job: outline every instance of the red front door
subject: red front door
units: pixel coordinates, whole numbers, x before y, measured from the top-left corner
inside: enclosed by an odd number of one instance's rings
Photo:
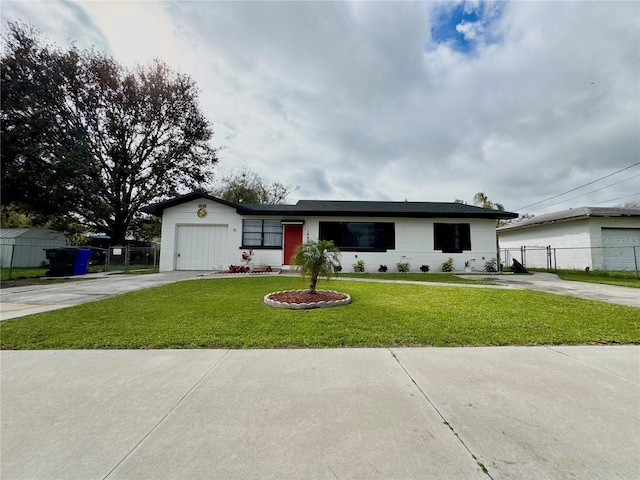
[[[284,252],[283,265],[289,265],[291,256],[294,254],[296,247],[302,243],[303,233],[303,225],[284,225]]]

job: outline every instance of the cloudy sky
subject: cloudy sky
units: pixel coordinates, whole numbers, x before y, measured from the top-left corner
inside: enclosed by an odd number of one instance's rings
[[[213,144],[222,149],[218,173],[246,165],[267,180],[297,186],[288,201],[307,199],[453,201],[457,198],[470,202],[479,190],[508,210],[537,214],[579,206],[604,206],[640,201],[640,164],[613,174],[640,161],[640,2],[450,2],[360,1],[356,2],[74,1],[2,1],[1,20],[25,20],[39,27],[48,39],[64,47],[70,39],[82,47],[94,45],[107,51],[125,64],[146,63],[157,57],[195,80],[201,91],[201,106],[215,129]],[[553,199],[540,202],[606,176],[601,180]]]

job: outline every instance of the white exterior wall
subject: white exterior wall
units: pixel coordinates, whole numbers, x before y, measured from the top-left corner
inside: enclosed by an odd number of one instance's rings
[[[390,222],[395,224],[395,250],[389,250],[385,252],[357,252],[343,251],[341,258],[344,273],[353,271],[352,265],[362,259],[365,263],[366,272],[377,272],[380,265],[386,265],[389,272],[397,272],[396,263],[407,261],[410,265],[410,271],[419,272],[421,265],[430,265],[430,272],[440,272],[442,263],[450,257],[454,258],[454,270],[463,272],[465,262],[473,260],[474,269],[480,271],[484,269],[484,263],[490,259],[496,257],[495,219],[472,219],[428,218],[422,219],[404,218],[368,217],[349,218],[345,217],[317,217],[306,220],[303,238],[317,239],[319,234],[319,221],[326,221],[343,222],[347,221],[362,222]],[[433,223],[470,223],[471,243],[472,250],[461,253],[445,253],[433,250],[434,242]]]
[[[377,272],[380,265],[387,265],[389,272],[395,272],[397,262],[409,262],[411,271],[418,272],[421,265],[429,265],[432,272],[440,272],[441,264],[450,257],[454,258],[454,269],[462,272],[466,261],[474,260],[474,270],[483,270],[485,262],[496,256],[495,219],[463,219],[433,218],[423,219],[371,217],[311,217],[305,219],[303,230],[303,241],[319,238],[319,221],[390,222],[395,223],[395,249],[384,252],[342,252],[343,271],[348,272],[353,271],[352,265],[358,260],[364,260],[366,271]],[[287,220],[282,216],[241,216],[231,207],[203,199],[199,199],[166,209],[163,214],[162,223],[162,242],[160,258],[160,271],[176,270],[177,257],[176,244],[178,227],[182,225],[219,225],[227,227],[227,238],[222,268],[227,268],[230,264],[242,265],[241,253],[248,249],[242,249],[242,219]],[[433,249],[434,240],[433,223],[470,223],[472,250],[461,253],[443,253]],[[253,265],[257,266],[262,263],[280,267],[283,263],[283,249],[254,249]],[[204,218],[198,218],[197,213],[200,204],[206,204],[207,214]],[[291,218],[303,219],[303,217],[295,215]]]
[[[227,240],[223,259],[217,267],[225,269],[230,265],[244,265],[241,252],[249,250],[241,248],[242,240],[242,219],[274,219],[281,220],[283,217],[265,216],[240,216],[234,208],[202,198],[166,209],[162,218],[161,249],[159,271],[170,271],[176,269],[177,257],[176,244],[178,227],[182,225],[219,225],[227,227]],[[262,263],[274,266],[282,266],[283,249],[255,249],[253,258],[251,263],[256,266]],[[206,204],[207,215],[202,218],[198,217],[197,212],[200,204]]]
[[[177,235],[177,225],[220,225],[227,226],[228,236],[226,244],[226,253],[223,264],[226,268],[230,263],[240,264],[240,252],[237,248],[241,245],[242,225],[242,220],[235,209],[216,202],[212,202],[203,198],[172,207],[165,210],[162,218],[161,249],[159,267],[160,271],[170,271],[175,270],[177,257],[176,245]],[[197,212],[200,204],[206,204],[207,215],[202,218],[198,217]]]
[[[640,218],[612,218],[594,217],[570,221],[560,222],[509,231],[498,232],[499,243],[501,249],[507,249],[511,258],[521,259],[521,247],[526,245],[526,266],[530,268],[546,268],[547,256],[545,247],[550,246],[555,250],[555,261],[559,269],[583,269],[588,268],[598,270],[603,268],[603,250],[599,247],[607,247],[602,241],[602,228],[640,228]],[[536,249],[531,247],[541,247]]]
[[[521,247],[525,245],[526,249],[525,267],[530,268],[547,268],[547,254],[546,247],[550,245],[554,248],[560,248],[571,247],[571,250],[556,250],[558,265],[568,269],[583,269],[587,266],[593,269],[590,246],[590,237],[588,227],[588,219],[569,222],[562,222],[511,231],[498,232],[499,244],[501,249],[507,249],[509,257],[522,261],[521,254]],[[505,267],[511,265],[505,263]]]

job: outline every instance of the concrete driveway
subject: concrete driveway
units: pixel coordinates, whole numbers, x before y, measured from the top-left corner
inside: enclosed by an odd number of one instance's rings
[[[2,320],[58,309],[102,299],[133,291],[174,282],[191,279],[202,278],[202,272],[163,272],[161,273],[134,275],[112,274],[90,274],[80,277],[76,277],[78,281],[63,283],[51,283],[47,280],[43,280],[41,285],[33,285],[1,289],[0,318]]]
[[[597,347],[535,347],[294,350],[0,351],[1,391],[0,477],[4,480],[17,479],[457,479],[638,479],[640,470],[640,346]]]
[[[604,301],[610,303],[640,307],[640,289],[636,288],[583,282],[567,281],[561,279],[556,275],[551,273],[537,272],[531,275],[498,275],[474,276],[470,278],[489,281],[512,288],[535,290],[587,299]]]

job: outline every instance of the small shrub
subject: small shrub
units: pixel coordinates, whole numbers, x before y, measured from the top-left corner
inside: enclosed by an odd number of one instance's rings
[[[443,262],[441,266],[441,271],[444,272],[453,272],[454,268],[454,259],[450,256],[447,261]]]
[[[497,259],[493,258],[484,263],[484,270],[487,272],[497,272]]]
[[[386,265],[380,265],[379,270],[378,268],[378,272],[382,273],[387,272],[388,268]]]
[[[249,273],[251,269],[250,268],[249,266],[230,265],[228,269],[228,273],[234,273],[232,274],[239,273]]]
[[[358,260],[357,262],[352,265],[354,272],[359,272],[357,273],[365,272],[365,264],[364,260]]]
[[[259,267],[259,271],[264,272],[272,272],[273,270],[271,266],[265,263],[261,263]]]
[[[430,266],[428,265],[421,265],[420,270],[424,273],[425,273],[429,272],[430,268]]]
[[[399,262],[396,264],[397,270],[400,273],[408,273],[410,270],[410,264],[407,262]]]

